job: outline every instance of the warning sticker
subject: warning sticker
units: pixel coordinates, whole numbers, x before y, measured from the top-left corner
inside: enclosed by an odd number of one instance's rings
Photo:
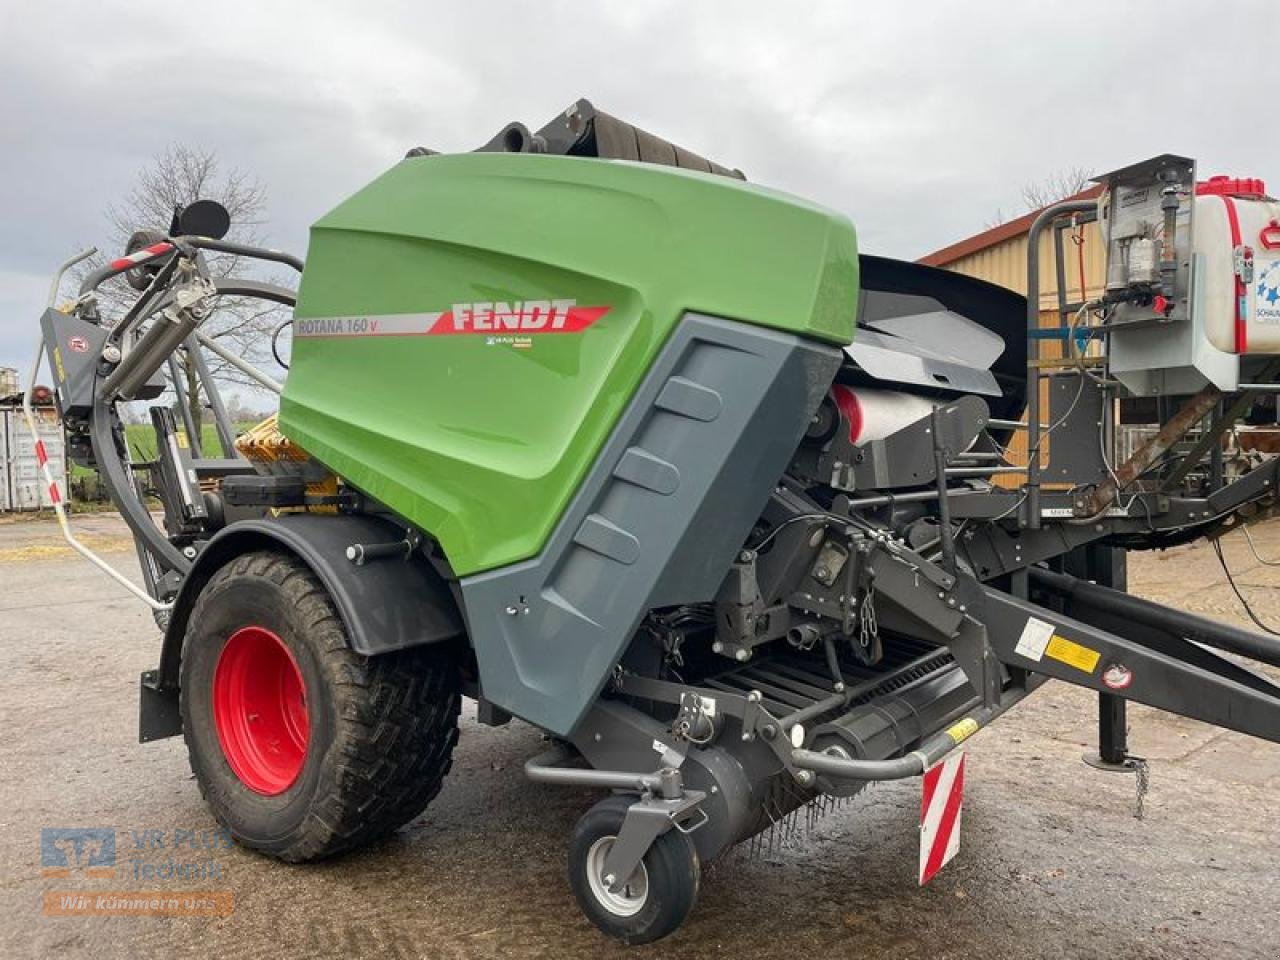
[[[979,725],[976,720],[970,717],[962,720],[955,724],[945,732],[958,744],[974,734],[980,729]]]
[[[1015,648],[1015,652],[1020,655],[1036,662],[1040,662],[1053,635],[1054,629],[1053,625],[1034,617],[1029,617],[1023,629],[1019,640]]]
[[[1092,673],[1096,667],[1100,658],[1100,653],[1060,635],[1054,634],[1044,651],[1046,656],[1087,673]]]

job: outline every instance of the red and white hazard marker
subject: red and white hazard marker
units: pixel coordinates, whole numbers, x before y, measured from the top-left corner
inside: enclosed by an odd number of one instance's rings
[[[159,242],[138,250],[133,253],[112,261],[110,267],[114,270],[123,270],[135,264],[148,260],[173,249],[173,245],[167,242]]]
[[[961,812],[963,798],[965,755],[962,751],[957,751],[927,770],[922,778],[921,833],[919,868],[919,884],[924,885],[946,864],[955,856],[959,849]]]

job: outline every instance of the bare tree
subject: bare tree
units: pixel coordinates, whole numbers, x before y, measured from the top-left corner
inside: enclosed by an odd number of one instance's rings
[[[106,208],[105,215],[110,238],[104,248],[112,258],[125,250],[130,237],[138,230],[167,231],[176,208],[200,199],[215,199],[229,211],[232,226],[227,239],[243,244],[262,245],[261,228],[265,218],[266,195],[259,181],[238,169],[223,171],[215,152],[175,143],[156,155],[138,175],[136,183],[123,200]],[[220,297],[214,315],[205,322],[201,332],[221,342],[234,353],[259,365],[270,362],[269,337],[285,316],[284,309],[275,304],[244,298]],[[120,277],[99,287],[99,301],[106,324],[114,323],[135,301],[138,295]],[[205,398],[201,389],[194,358],[181,352],[177,358],[192,421],[198,431],[204,419]],[[204,253],[214,280],[245,276],[255,262],[231,255]],[[204,357],[215,379],[223,383],[257,387],[244,374],[207,350]],[[103,264],[102,257],[84,263],[81,276]]]
[[[1025,183],[1021,191],[1022,199],[1028,211],[1036,211],[1079,193],[1089,185],[1094,174],[1094,169],[1082,166],[1072,166],[1052,173],[1041,180]]]

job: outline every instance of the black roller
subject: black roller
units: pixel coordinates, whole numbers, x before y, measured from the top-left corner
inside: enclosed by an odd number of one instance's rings
[[[596,109],[588,100],[577,101],[536,133],[531,133],[523,123],[509,123],[493,138],[474,152],[542,153],[626,160],[666,165],[745,180],[742,171],[724,166]],[[408,156],[430,156],[436,152],[420,146],[409,152]]]

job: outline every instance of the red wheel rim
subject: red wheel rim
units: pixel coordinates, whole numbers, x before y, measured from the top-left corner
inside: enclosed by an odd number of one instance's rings
[[[285,792],[297,779],[305,763],[309,738],[309,721],[305,684],[293,654],[277,635],[261,626],[247,626],[231,634],[219,657],[213,680],[213,714],[216,731],[227,762],[245,786],[257,793],[270,796]]]

